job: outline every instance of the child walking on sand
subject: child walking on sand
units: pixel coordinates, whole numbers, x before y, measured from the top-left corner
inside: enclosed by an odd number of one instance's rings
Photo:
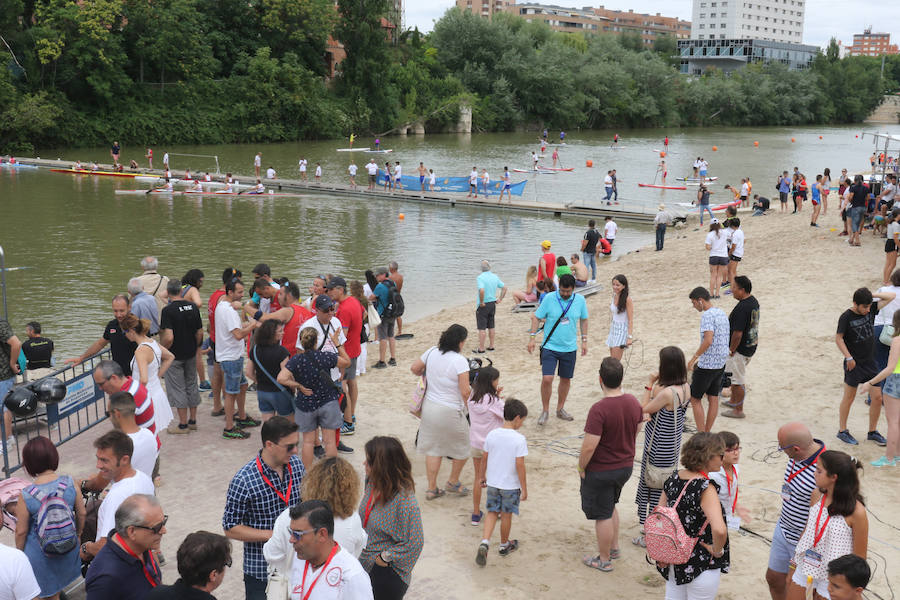
[[[741,450],[739,437],[731,432],[724,431],[717,434],[721,440],[725,449],[722,461],[722,466],[719,471],[709,473],[709,478],[718,485],[718,497],[723,508],[728,529],[737,530],[741,527],[742,520],[749,523],[750,517],[748,510],[738,504],[738,477],[739,471],[738,464]]]
[[[468,406],[470,421],[470,440],[472,459],[475,472],[475,483],[472,496],[473,500],[473,511],[471,517],[471,526],[479,526],[484,515],[480,508],[482,492],[481,482],[485,477],[484,444],[486,436],[492,431],[503,426],[504,420],[504,403],[500,396],[502,389],[499,385],[499,373],[496,368],[488,366],[480,369],[478,376],[474,383],[472,393],[468,401]]]
[[[501,523],[501,542],[499,552],[500,556],[506,556],[518,549],[518,540],[510,538],[512,515],[519,514],[519,502],[527,499],[526,475],[524,457],[528,454],[526,438],[517,431],[527,416],[527,407],[519,400],[511,398],[504,405],[504,425],[488,433],[485,439],[483,460],[486,465],[486,475],[479,484],[487,484],[486,516],[484,520],[484,534],[476,555],[476,565],[485,566],[489,547],[489,542],[498,518]]]

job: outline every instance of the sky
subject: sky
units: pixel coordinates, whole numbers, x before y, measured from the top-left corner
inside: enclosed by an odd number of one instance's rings
[[[881,0],[852,0],[852,11],[848,9],[851,5],[847,0],[807,0],[807,13],[804,26],[803,44],[826,47],[831,37],[835,37],[849,47],[854,33],[862,33],[865,28],[872,26],[875,32],[886,31],[891,32],[890,23],[900,23],[900,3]],[[629,0],[540,0],[540,3],[567,7],[580,8],[587,6],[604,6],[608,9],[625,10],[632,9],[636,12],[678,17],[687,20],[691,19],[692,4],[691,0],[643,0],[637,1]],[[405,0],[405,26],[409,28],[418,27],[421,32],[432,31],[434,21],[438,20],[447,9],[455,5],[455,0]],[[892,43],[900,43],[900,33],[893,33]]]

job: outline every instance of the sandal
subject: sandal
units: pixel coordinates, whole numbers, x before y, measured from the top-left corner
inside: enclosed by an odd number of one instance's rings
[[[464,496],[470,493],[470,489],[466,487],[465,488],[459,480],[456,484],[452,484],[448,482],[445,484],[445,488],[446,492],[449,492],[460,496]]]
[[[438,488],[433,489],[435,490],[426,490],[426,500],[433,500],[441,497],[446,494],[445,490]]]
[[[631,542],[635,545],[644,548],[646,548],[646,544],[645,539],[643,535],[634,538],[632,538]]]
[[[600,557],[584,556],[582,560],[584,565],[604,572],[609,572],[613,571],[613,566],[611,561],[603,561]]]
[[[621,552],[619,548],[614,548],[610,550],[610,560],[613,560],[621,558]]]

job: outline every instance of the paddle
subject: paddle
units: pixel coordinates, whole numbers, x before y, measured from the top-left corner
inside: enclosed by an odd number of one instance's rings
[[[146,191],[145,194],[148,195],[156,191],[163,190],[165,189],[165,186],[162,187],[152,188]]]

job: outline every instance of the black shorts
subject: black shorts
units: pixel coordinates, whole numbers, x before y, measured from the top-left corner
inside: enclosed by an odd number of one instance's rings
[[[734,255],[730,256],[730,261],[735,262],[739,262],[743,259],[741,258],[743,257],[733,256]]]
[[[740,199],[742,203],[747,201],[748,197],[746,196],[740,196]]]
[[[495,328],[495,322],[496,302],[492,301],[493,302],[486,302],[483,306],[479,306],[476,310],[476,322],[478,330],[493,329]]]
[[[724,367],[717,369],[708,369],[695,367],[693,371],[690,387],[691,398],[700,399],[705,395],[713,397],[718,397],[721,391],[724,371]]]
[[[729,257],[709,256],[709,265],[714,266],[724,266],[728,265],[729,261]]]
[[[880,370],[874,359],[871,359],[857,364],[853,370],[848,371],[846,367],[846,362],[843,363],[844,375],[844,383],[849,386],[856,387],[862,384],[876,376]]]
[[[612,518],[615,507],[619,500],[623,486],[627,483],[632,473],[632,466],[606,471],[589,471],[585,473],[585,477],[581,480],[580,490],[582,509],[587,519],[592,520],[606,520]]]
[[[894,252],[897,250],[897,249],[895,241],[893,239],[889,239],[885,241],[884,251],[887,253]]]

